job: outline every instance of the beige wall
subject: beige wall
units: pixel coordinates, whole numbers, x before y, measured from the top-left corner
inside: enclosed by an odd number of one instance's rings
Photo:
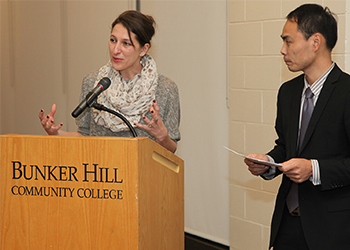
[[[108,61],[108,53],[107,48],[109,33],[110,24],[113,19],[130,5],[128,0],[121,1],[1,1],[2,8],[1,19],[2,35],[1,60],[1,101],[2,105],[1,114],[1,133],[40,134],[45,134],[38,121],[37,115],[41,108],[49,111],[53,102],[58,105],[57,120],[63,122],[65,130],[75,130],[76,126],[70,114],[78,102],[82,79],[84,75],[97,69],[104,62]]]
[[[276,108],[276,99],[277,91],[281,83],[297,75],[289,72],[285,65],[279,52],[282,44],[280,36],[285,20],[285,16],[292,10],[306,1],[268,0],[229,0],[229,120],[230,147],[245,154],[254,153],[265,153],[273,147],[275,138],[274,123]],[[264,181],[260,178],[252,176],[240,158],[231,154],[230,159],[230,245],[232,250],[259,250],[268,249],[269,237],[269,228],[276,194],[281,178],[270,181]],[[334,12],[338,14],[339,20],[339,39],[333,54],[333,58],[342,69],[346,70],[349,51],[346,47],[346,39],[349,35],[345,30],[348,19],[345,11],[349,4],[348,0],[327,0],[323,1],[312,1],[329,7]]]

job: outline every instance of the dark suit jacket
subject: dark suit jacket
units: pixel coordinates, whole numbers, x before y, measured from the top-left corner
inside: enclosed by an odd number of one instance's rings
[[[268,153],[275,161],[280,163],[293,158],[315,159],[319,161],[321,180],[321,185],[315,186],[308,180],[299,185],[299,206],[301,214],[301,221],[306,239],[311,250],[350,250],[350,244],[350,76],[341,71],[336,64],[334,68],[330,73],[325,83],[315,106],[299,156],[296,151],[297,143],[299,120],[301,96],[304,85],[304,75],[299,76],[283,84],[278,92],[277,115],[275,127],[278,137],[275,148]],[[277,195],[274,214],[272,219],[270,245],[272,247],[280,224],[285,203],[291,182],[289,178],[284,175]],[[276,176],[282,173],[278,171]]]

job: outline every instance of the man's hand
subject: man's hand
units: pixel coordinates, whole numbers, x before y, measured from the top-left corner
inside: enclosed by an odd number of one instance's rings
[[[312,165],[311,160],[304,159],[298,158],[294,158],[281,164],[283,166],[278,168],[281,171],[288,177],[293,181],[297,183],[301,183],[309,179],[312,174],[313,174],[312,169]]]
[[[259,176],[265,173],[269,168],[269,166],[264,165],[255,163],[246,158],[245,157],[244,161],[248,167],[248,169],[253,175],[258,176]],[[262,154],[251,154],[246,157],[262,160],[267,161],[269,161],[269,159],[266,155]]]

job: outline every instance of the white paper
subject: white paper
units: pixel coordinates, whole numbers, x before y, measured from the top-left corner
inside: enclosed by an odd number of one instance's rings
[[[253,162],[260,164],[269,166],[274,167],[282,167],[282,165],[280,164],[275,163],[267,161],[251,158],[246,156],[231,149],[225,146],[223,147],[231,152],[235,153],[237,155],[247,159]]]

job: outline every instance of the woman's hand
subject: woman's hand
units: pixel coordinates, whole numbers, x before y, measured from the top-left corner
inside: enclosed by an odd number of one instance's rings
[[[58,124],[60,125],[55,126],[55,121],[54,117],[56,110],[56,104],[53,104],[51,110],[51,112],[46,116],[44,116],[44,111],[43,109],[40,111],[38,116],[40,120],[43,127],[48,135],[59,135],[59,130],[63,125],[63,123]]]
[[[161,118],[160,117],[160,109],[156,101],[153,101],[153,105],[150,105],[150,112],[152,116],[152,120],[151,121],[145,116],[142,117],[146,124],[146,125],[138,123],[133,123],[138,127],[144,129],[156,138],[156,142],[168,149],[169,151],[174,152],[175,152],[176,148],[176,143],[171,139],[165,126]]]

